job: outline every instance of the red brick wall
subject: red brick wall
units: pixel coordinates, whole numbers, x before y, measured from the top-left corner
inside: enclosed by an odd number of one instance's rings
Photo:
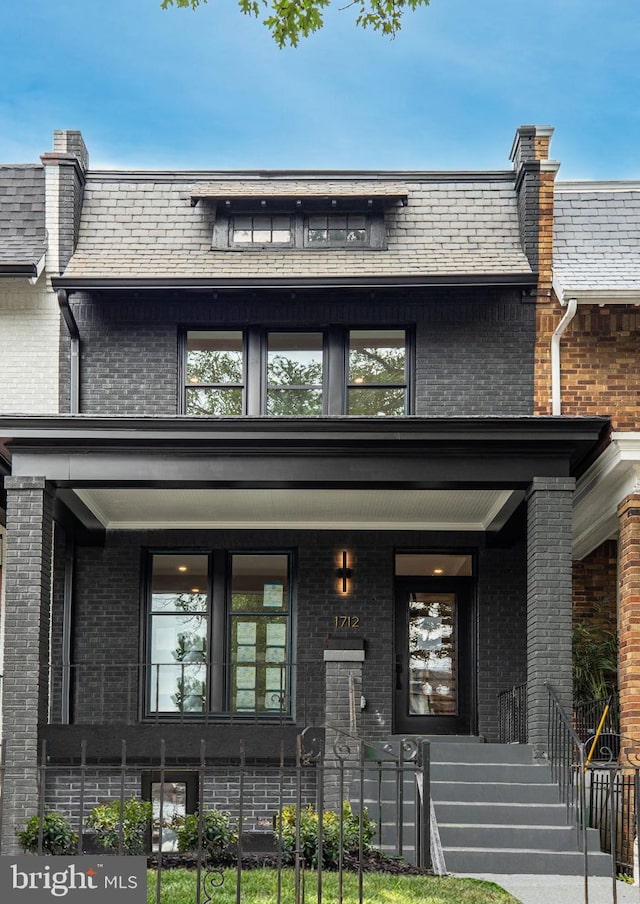
[[[603,415],[611,417],[613,430],[640,430],[640,308],[628,305],[614,305],[601,308],[590,304],[578,307],[578,312],[561,340],[562,413],[568,415]]]
[[[586,618],[602,620],[606,627],[616,629],[617,607],[617,541],[608,540],[581,561],[573,562],[573,611],[574,621],[581,620]]]
[[[618,507],[620,525],[619,600],[619,682],[621,717],[621,735],[640,740],[640,494],[631,494]]]

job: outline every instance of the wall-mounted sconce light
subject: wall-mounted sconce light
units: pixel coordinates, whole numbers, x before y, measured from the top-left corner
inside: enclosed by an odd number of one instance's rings
[[[348,555],[346,550],[343,550],[341,554],[341,564],[336,570],[336,575],[340,582],[339,588],[341,592],[346,594],[348,591],[348,582],[352,575],[352,569],[348,567]]]

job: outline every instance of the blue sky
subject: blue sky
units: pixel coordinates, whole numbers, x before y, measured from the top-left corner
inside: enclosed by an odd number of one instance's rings
[[[394,41],[356,28],[346,0],[335,0],[325,28],[295,49],[278,50],[264,26],[240,14],[234,0],[212,0],[197,11],[160,8],[160,0],[4,0],[0,28],[0,162],[33,162],[50,147],[53,128],[82,129],[94,167],[159,168],[330,168],[505,169],[515,128],[522,123],[552,124],[556,129],[552,149],[563,179],[640,179],[640,0],[432,0],[431,6],[407,15],[402,33]]]

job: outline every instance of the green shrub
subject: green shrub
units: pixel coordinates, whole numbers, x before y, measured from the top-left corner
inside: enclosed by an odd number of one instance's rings
[[[68,855],[77,852],[78,836],[72,829],[67,819],[60,814],[53,811],[46,811],[43,816],[42,849],[43,853],[53,855]],[[16,832],[20,846],[26,852],[38,854],[40,830],[40,817],[36,815],[29,819],[24,830]]]
[[[312,806],[307,806],[300,811],[300,848],[306,864],[318,867],[318,814]],[[322,840],[323,852],[322,863],[323,867],[338,867],[340,852],[340,822],[339,813],[326,809],[323,813],[323,827]],[[286,862],[293,863],[296,846],[296,807],[292,805],[283,808],[280,814],[276,818],[275,831],[278,838],[281,830],[283,855]],[[342,841],[343,853],[357,855],[359,850],[360,828],[360,816],[353,811],[349,802],[344,801],[342,811],[343,816]],[[375,827],[364,808],[362,832],[363,849],[365,853],[370,851],[372,838],[375,833]]]
[[[202,818],[202,842],[208,854],[210,860],[220,862],[224,857],[225,852],[229,846],[237,840],[237,836],[232,826],[229,813],[215,810],[204,811]],[[200,814],[196,813],[174,818],[171,824],[177,835],[178,849],[181,853],[198,850]]]
[[[152,815],[152,804],[146,801],[142,801],[132,796],[129,800],[125,801],[122,810],[122,835],[123,853],[130,855],[139,855],[145,853],[146,841],[146,836],[151,825]],[[117,800],[109,803],[101,804],[93,809],[87,819],[87,825],[94,830],[96,836],[105,849],[116,853],[119,851],[121,828],[121,802]]]

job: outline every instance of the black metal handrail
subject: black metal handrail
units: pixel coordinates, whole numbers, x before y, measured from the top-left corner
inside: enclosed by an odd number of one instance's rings
[[[561,798],[566,805],[568,821],[575,823],[577,843],[583,855],[584,885],[584,901],[588,904],[588,856],[585,766],[585,745],[576,732],[555,690],[547,683],[549,698],[548,743],[548,756],[553,778],[559,786]]]
[[[528,740],[527,727],[527,685],[525,683],[513,687],[498,694],[499,742],[507,744],[517,743],[526,744]]]

